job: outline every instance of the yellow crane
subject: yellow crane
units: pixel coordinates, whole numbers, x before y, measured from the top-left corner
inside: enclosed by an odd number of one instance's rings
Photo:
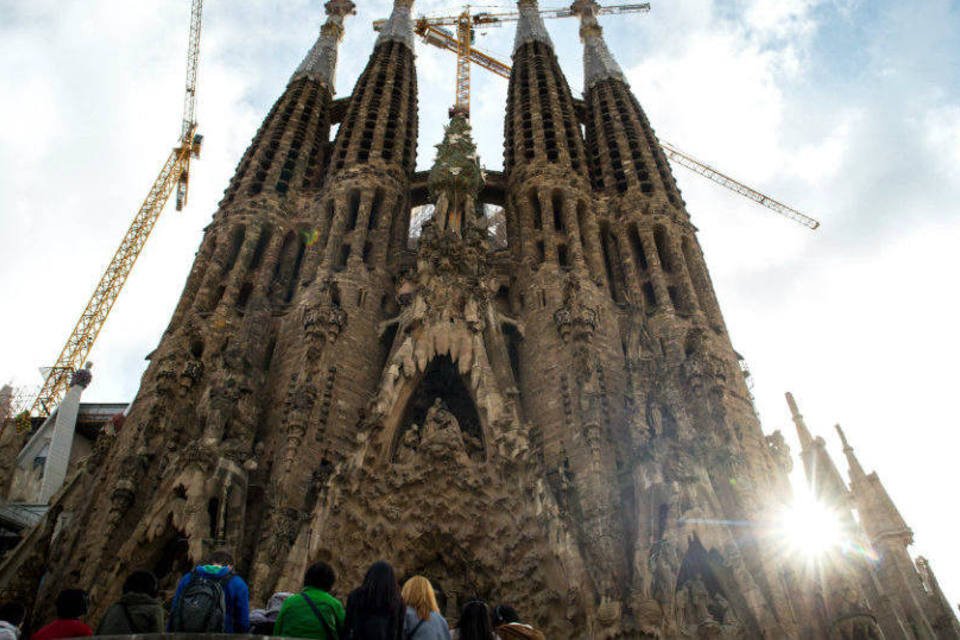
[[[191,158],[199,157],[203,137],[198,134],[195,115],[199,45],[202,20],[202,0],[192,0],[185,91],[181,133],[177,144],[171,151],[100,280],[53,366],[45,370],[43,386],[26,413],[42,417],[49,416],[65,394],[71,374],[82,366],[93,345],[167,201],[176,189],[175,207],[179,212],[187,203]],[[21,414],[18,424],[25,423]]]
[[[469,117],[470,89],[470,62],[509,80],[511,66],[473,47],[476,26],[498,26],[504,22],[517,20],[520,14],[516,12],[471,14],[469,6],[457,16],[429,17],[417,17],[413,29],[426,43],[457,54],[456,102],[450,113],[457,112]],[[706,178],[812,230],[821,226],[819,221],[729,176],[668,143],[660,141],[662,149],[670,160]],[[649,3],[599,7],[597,14],[647,13],[650,9]],[[550,9],[538,11],[544,18],[560,18],[574,16],[572,9]],[[378,20],[373,23],[375,31],[381,28],[386,20]],[[454,24],[458,29],[455,33],[443,27]]]

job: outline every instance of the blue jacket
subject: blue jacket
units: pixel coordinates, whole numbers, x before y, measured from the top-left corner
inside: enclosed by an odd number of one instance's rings
[[[224,587],[224,593],[226,604],[225,633],[247,633],[250,627],[249,618],[249,592],[248,587],[244,580],[238,575],[233,575]],[[221,577],[232,571],[230,567],[215,565],[199,565],[196,570],[214,577]],[[182,592],[192,578],[192,571],[183,576],[179,582],[173,599],[171,611],[176,610]],[[173,619],[172,614],[166,628],[170,632]]]

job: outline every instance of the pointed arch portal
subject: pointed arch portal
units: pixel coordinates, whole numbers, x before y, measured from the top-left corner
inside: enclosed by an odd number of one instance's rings
[[[482,424],[475,402],[456,365],[449,355],[437,355],[427,366],[408,399],[393,439],[391,459],[395,459],[400,445],[406,433],[415,426],[421,427],[427,423],[438,404],[455,418],[463,434],[468,454],[474,459],[484,459],[484,441]]]

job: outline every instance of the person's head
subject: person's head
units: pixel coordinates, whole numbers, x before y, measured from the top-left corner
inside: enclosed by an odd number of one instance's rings
[[[506,624],[521,622],[517,612],[512,606],[505,604],[500,604],[493,608],[491,615],[493,627],[497,627]]]
[[[227,549],[217,549],[208,556],[207,564],[212,565],[216,565],[232,567],[234,563],[232,554]]]
[[[0,607],[0,620],[4,621],[14,626],[18,627],[22,624],[26,614],[26,609],[23,604],[16,602],[5,602]]]
[[[313,587],[330,593],[336,579],[336,575],[332,567],[324,561],[313,563],[306,571],[304,577],[304,587]]]
[[[357,602],[360,612],[382,612],[393,613],[401,609],[403,605],[396,577],[392,566],[384,561],[377,561],[368,570],[361,585],[356,594]]]
[[[61,619],[76,619],[80,618],[86,614],[88,609],[88,599],[85,591],[78,589],[64,589],[58,595],[55,603],[56,613],[57,617]]]
[[[124,594],[131,593],[137,593],[146,595],[152,597],[156,597],[158,592],[158,582],[155,576],[152,572],[144,570],[137,570],[130,574],[125,581],[122,590]]]
[[[468,603],[463,607],[458,625],[457,626],[460,632],[459,636],[460,640],[491,640],[494,634],[487,605],[483,601],[475,600]]]
[[[431,612],[439,612],[439,609],[434,591],[430,582],[427,578],[417,575],[407,580],[403,586],[401,593],[404,604],[414,609],[421,620],[429,620]]]

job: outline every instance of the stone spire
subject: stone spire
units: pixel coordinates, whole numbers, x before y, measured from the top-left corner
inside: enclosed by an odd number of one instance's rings
[[[850,479],[852,484],[862,481],[866,479],[866,474],[855,454],[853,449],[848,442],[844,432],[838,423],[835,428],[841,440],[843,447],[843,451],[848,462]]]
[[[826,443],[822,437],[813,437],[806,424],[791,393],[787,392],[785,396],[797,429],[798,437],[801,443],[801,458],[803,462],[806,477],[816,497],[832,503],[837,507],[846,510],[849,506],[849,499],[850,495],[841,475],[826,449]]]
[[[413,24],[411,14],[413,0],[394,0],[393,11],[382,28],[376,45],[389,41],[395,41],[403,43],[412,51],[414,47],[413,42]]]
[[[319,37],[291,78],[290,83],[304,77],[309,78],[328,88],[332,94],[334,90],[334,83],[338,52],[338,46],[343,37],[345,16],[355,14],[355,4],[350,0],[329,0],[325,5],[327,19],[321,28]]]
[[[597,18],[599,6],[595,0],[576,0],[571,6],[571,10],[580,17],[581,26],[579,32],[584,45],[584,91],[588,90],[599,81],[613,79],[626,83],[625,77],[620,67],[610,52],[602,34],[602,28],[599,24]]]
[[[540,13],[537,0],[518,0],[518,7],[520,17],[517,24],[514,47],[514,55],[522,45],[532,42],[541,42],[552,48],[552,43]]]
[[[876,543],[883,537],[901,538],[904,545],[912,544],[913,534],[875,472],[868,475],[860,463],[840,426],[836,424],[836,429],[842,441],[844,453],[848,461],[852,495],[856,503],[861,522],[871,539]]]
[[[809,430],[806,425],[803,417],[800,413],[798,407],[794,398],[790,392],[785,392],[786,401],[791,412],[792,418],[796,426],[799,441],[800,441],[802,451],[807,451],[813,444],[814,440]]]
[[[469,122],[464,114],[455,114],[446,128],[443,141],[437,145],[437,157],[428,177],[428,186],[431,198],[436,204],[434,215],[438,230],[463,235],[463,226],[472,220],[476,212],[476,199],[483,184],[483,178]]]

